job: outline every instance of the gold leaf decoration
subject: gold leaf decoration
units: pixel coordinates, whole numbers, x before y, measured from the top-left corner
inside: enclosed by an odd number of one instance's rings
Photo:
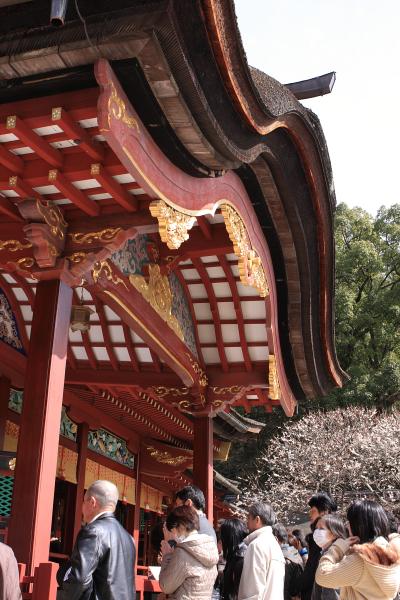
[[[73,263],[77,264],[81,262],[86,258],[87,254],[84,252],[76,252],[69,256],[66,256],[66,259]]]
[[[239,386],[235,385],[237,386],[223,387],[212,387],[210,388],[212,392],[213,392],[217,395],[233,394],[235,395],[240,393],[244,391],[246,389],[242,386]]]
[[[199,377],[199,382],[200,386],[204,387],[208,385],[208,378],[205,372],[200,366],[193,358],[190,354],[187,353],[187,357],[188,357],[193,369],[195,372]]]
[[[44,202],[37,198],[36,207],[41,216],[43,217],[46,223],[50,228],[51,233],[56,237],[59,237],[61,240],[64,239],[65,231],[67,224],[61,211],[56,205],[53,205],[49,202]]]
[[[127,290],[129,288],[124,281],[117,275],[113,271],[110,265],[106,259],[102,261],[97,261],[94,265],[92,271],[92,276],[95,283],[97,283],[98,279],[102,276],[106,277],[107,280],[110,281],[116,285],[122,284]]]
[[[184,213],[175,209],[162,200],[155,200],[150,203],[149,209],[153,217],[157,218],[159,225],[159,233],[162,241],[167,244],[169,249],[178,249],[184,241],[186,241],[189,237],[188,231],[191,229],[196,221],[196,217]]]
[[[102,242],[104,243],[112,241],[118,234],[122,229],[119,227],[115,228],[108,228],[98,231],[86,233],[80,232],[74,233],[70,233],[69,235],[74,243],[79,244],[91,244],[95,242]]]
[[[260,257],[252,245],[244,223],[238,212],[230,205],[225,204],[221,204],[221,212],[224,218],[226,228],[234,247],[234,252],[238,258],[239,276],[243,285],[255,287],[258,291],[260,296],[264,298],[269,294],[269,289],[263,265]]]
[[[153,390],[156,395],[160,397],[164,397],[168,395],[175,396],[175,397],[188,395],[190,391],[188,387],[177,388],[161,386],[157,386],[159,387],[154,387]]]
[[[157,449],[152,446],[148,446],[147,449],[152,457],[158,462],[169,465],[174,466],[178,466],[187,461],[190,457],[181,455],[175,456],[166,451],[161,451]]]
[[[173,296],[167,275],[161,275],[160,266],[156,264],[149,264],[149,282],[147,283],[144,277],[140,275],[130,275],[129,278],[131,285],[136,288],[145,299],[174,332],[184,342],[184,336],[180,325],[177,319],[172,313],[172,304]]]
[[[5,250],[7,250],[11,252],[15,252],[26,249],[32,248],[32,243],[28,242],[24,244],[17,240],[13,240],[9,239],[11,240],[0,241],[0,251]]]
[[[269,388],[268,395],[270,399],[275,400],[280,400],[280,388],[277,370],[276,361],[275,355],[270,354],[269,357],[269,371],[268,380]]]
[[[113,82],[110,83],[112,91],[108,101],[108,123],[111,128],[111,120],[112,118],[120,120],[124,123],[130,128],[135,128],[139,134],[139,125],[137,119],[127,114],[127,111],[125,103],[119,96]]]

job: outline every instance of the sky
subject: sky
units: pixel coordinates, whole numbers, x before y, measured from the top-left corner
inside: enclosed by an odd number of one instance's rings
[[[400,0],[278,0],[234,0],[243,43],[249,64],[262,70],[283,83],[295,82],[332,71],[336,72],[336,82],[331,94],[302,102],[319,116],[328,144],[333,170],[337,202],[344,202],[350,206],[360,206],[374,216],[381,205],[389,206],[400,201],[400,194],[396,176],[400,173]]]

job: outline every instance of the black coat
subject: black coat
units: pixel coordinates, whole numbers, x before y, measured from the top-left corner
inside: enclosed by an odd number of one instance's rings
[[[133,538],[119,523],[112,513],[106,513],[80,530],[70,560],[57,576],[60,587],[57,594],[57,600],[132,600],[136,599],[134,574],[135,550]]]
[[[315,542],[311,533],[306,538],[309,546],[308,553],[308,559],[304,568],[304,572],[297,577],[294,586],[297,593],[301,595],[301,600],[311,600],[312,593],[315,579],[315,575],[321,555],[321,550]]]
[[[223,600],[237,600],[239,587],[243,568],[244,557],[247,547],[242,541],[227,558],[220,585],[220,598]]]

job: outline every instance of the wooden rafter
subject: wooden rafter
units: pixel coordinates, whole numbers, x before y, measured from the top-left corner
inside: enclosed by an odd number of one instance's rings
[[[218,351],[223,371],[228,373],[229,367],[225,352],[219,313],[217,301],[211,281],[204,265],[199,258],[192,258],[193,264],[199,273],[206,290],[208,299],[213,317]],[[204,347],[203,343],[200,347]]]
[[[236,280],[233,275],[231,268],[227,261],[225,256],[220,256],[219,261],[224,272],[231,291],[232,297],[237,318],[237,323],[246,370],[251,372],[252,368],[252,363],[248,349],[244,324],[244,320],[241,305],[241,300],[237,289]]]

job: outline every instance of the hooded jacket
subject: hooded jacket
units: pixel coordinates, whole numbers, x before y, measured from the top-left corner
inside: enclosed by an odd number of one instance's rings
[[[394,540],[389,542],[385,539],[380,537],[372,543],[356,545],[350,548],[348,540],[337,540],[321,558],[316,575],[316,582],[323,587],[340,588],[340,599],[345,600],[393,600],[397,593],[400,583],[400,549]]]
[[[239,589],[238,600],[283,600],[284,596],[285,561],[280,547],[272,532],[271,526],[266,526],[254,531],[244,539],[244,543],[248,546],[244,559],[243,569]]]
[[[162,591],[167,594],[169,600],[210,600],[214,583],[217,576],[218,551],[215,542],[209,535],[196,533],[192,533],[176,546],[173,552],[165,555],[162,562],[159,580]]]

